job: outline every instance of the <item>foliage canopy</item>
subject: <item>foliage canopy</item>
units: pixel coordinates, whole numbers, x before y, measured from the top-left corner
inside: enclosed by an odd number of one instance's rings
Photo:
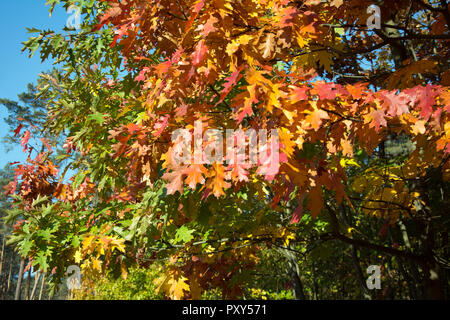
[[[155,283],[170,299],[200,298],[206,289],[220,288],[224,298],[243,296],[243,286],[258,266],[271,264],[266,249],[278,249],[297,276],[296,297],[301,296],[298,284],[302,277],[297,261],[306,254],[311,263],[344,248],[339,245],[330,248],[329,241],[340,240],[351,251],[360,282],[362,275],[359,259],[372,262],[358,248],[372,250],[386,257],[379,264],[413,263],[409,268],[425,297],[442,296],[442,280],[427,276],[448,264],[449,197],[450,109],[448,58],[450,17],[446,1],[381,1],[381,29],[368,29],[365,24],[372,1],[204,0],[159,0],[95,1],[47,0],[52,10],[56,3],[80,5],[83,16],[81,30],[61,34],[31,29],[36,34],[25,43],[24,51],[40,52],[42,59],[55,58],[60,72],[42,75],[38,91],[46,98],[48,114],[41,133],[48,138],[67,137],[64,147],[44,138],[42,151],[28,148],[31,131],[16,130],[26,151],[30,153],[28,163],[16,166],[16,179],[8,188],[15,197],[15,206],[6,219],[16,225],[11,239],[38,269],[52,270],[55,284],[63,279],[66,267],[80,263],[86,285],[99,274],[127,275],[128,267],[165,261],[165,270]],[[171,141],[171,134],[182,127],[192,131],[197,120],[203,121],[203,129],[279,130],[280,163],[277,174],[265,174],[270,164],[261,160],[256,166],[222,161],[212,164],[179,164],[172,159],[178,143]],[[206,135],[203,148],[213,139]],[[50,157],[59,149],[59,157]],[[274,152],[268,145],[264,152]]]

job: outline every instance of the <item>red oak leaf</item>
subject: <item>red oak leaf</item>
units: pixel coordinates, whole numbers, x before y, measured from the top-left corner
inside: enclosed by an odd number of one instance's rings
[[[186,184],[188,184],[191,189],[195,189],[197,184],[203,184],[205,183],[205,179],[203,175],[207,175],[207,171],[205,167],[201,164],[193,164],[184,170],[184,174],[188,175],[187,176],[185,180]]]
[[[290,27],[294,26],[295,18],[298,14],[298,10],[294,7],[286,7],[282,12],[282,17],[280,21],[279,26],[282,28],[286,27]]]
[[[204,25],[200,25],[197,29],[199,31],[201,31],[201,35],[204,37],[208,36],[208,34],[217,30],[214,26],[214,24],[218,22],[218,20],[216,17],[212,16],[211,16]]]
[[[21,142],[22,147],[24,148],[23,150],[25,153],[28,148],[28,146],[27,145],[31,136],[31,132],[28,130],[27,130],[22,137]]]
[[[171,172],[166,173],[161,177],[165,180],[169,182],[166,186],[167,192],[169,194],[174,194],[178,191],[181,194],[183,191],[183,183],[184,167],[177,167],[176,169]]]
[[[21,130],[23,127],[22,123],[21,125],[20,123],[19,125],[14,131],[15,135],[13,136],[15,137],[19,135]]]
[[[378,132],[381,126],[387,126],[387,123],[385,118],[385,114],[383,110],[379,109],[380,110],[376,110],[372,111],[371,116],[373,120],[372,121],[369,126],[372,127],[374,127],[377,132]]]
[[[308,100],[309,98],[309,96],[307,94],[307,93],[310,89],[309,87],[305,86],[301,87],[297,87],[297,86],[292,85],[288,87],[292,90],[289,96],[289,100],[293,103],[300,101]]]
[[[205,44],[205,40],[203,38],[197,45],[193,54],[192,55],[192,60],[193,58],[192,64],[195,66],[200,64],[203,60],[208,50],[208,48]]]

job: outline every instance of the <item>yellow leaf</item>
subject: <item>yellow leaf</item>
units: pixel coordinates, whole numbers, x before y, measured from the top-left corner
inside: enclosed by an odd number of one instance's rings
[[[81,250],[80,248],[79,250],[77,250],[74,256],[75,262],[76,264],[77,262],[77,264],[81,262],[82,259]]]
[[[125,248],[124,244],[125,240],[123,239],[115,239],[112,241],[113,247],[113,249],[117,249],[121,252],[125,253]]]
[[[292,124],[294,119],[297,115],[297,111],[296,110],[292,111],[292,112],[286,109],[282,109],[284,114],[288,120],[290,125],[291,124]]]
[[[158,292],[162,290],[169,298],[176,300],[180,300],[184,295],[184,291],[190,292],[190,286],[186,282],[188,279],[182,275],[177,271],[171,270],[161,277],[156,280],[154,284],[159,284],[157,291]]]
[[[313,111],[307,110],[304,112],[308,114],[305,119],[305,122],[317,132],[320,128],[322,124],[322,120],[325,119],[329,119],[328,113],[323,110],[319,109],[318,109],[316,101],[310,101],[311,104],[313,108]]]
[[[296,143],[291,140],[292,136],[288,129],[284,128],[281,128],[279,131],[279,135],[280,143],[282,143],[284,147],[283,146],[283,150],[289,158],[294,152],[294,149],[296,145]]]
[[[340,160],[340,165],[344,168],[350,165],[351,166],[355,166],[360,167],[360,166],[354,159],[350,159],[342,158]]]
[[[82,242],[82,246],[84,250],[90,249],[89,248],[91,245],[94,239],[94,236],[88,236],[84,238]]]
[[[246,34],[241,36],[237,39],[237,42],[241,45],[246,45],[252,41],[253,40],[253,36],[251,35]]]
[[[226,53],[230,56],[232,56],[239,48],[239,44],[235,41],[230,42],[232,43],[228,43],[226,50]]]
[[[300,48],[304,48],[307,44],[308,46],[308,39],[303,37],[302,35],[298,34],[297,35],[296,39],[298,44]]]
[[[102,261],[101,261],[98,259],[94,257],[93,259],[92,257],[92,268],[93,266],[94,270],[96,270],[100,272],[102,272],[102,268],[101,267]]]
[[[414,135],[423,134],[427,131],[426,130],[425,125],[427,121],[423,120],[417,120],[411,128]]]

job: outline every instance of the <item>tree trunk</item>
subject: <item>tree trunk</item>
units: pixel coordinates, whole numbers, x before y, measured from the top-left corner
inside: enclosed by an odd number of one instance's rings
[[[41,282],[41,284],[39,296],[39,300],[42,300],[43,293],[45,284],[46,276],[46,272],[44,272],[43,275]]]
[[[6,237],[7,236],[3,235],[2,240],[2,246],[0,256],[0,282],[2,278],[3,280],[3,268],[5,256],[5,249]]]
[[[20,266],[18,278],[15,295],[15,300],[20,300],[21,298],[21,289],[23,277],[25,260],[22,258],[20,262]]]
[[[5,286],[6,288],[5,279],[6,278],[3,271],[4,266],[5,252],[5,239],[6,237],[4,235],[3,239],[2,246],[0,254],[0,293],[2,297],[4,296]],[[0,236],[1,238],[1,234]]]
[[[292,276],[294,288],[294,298],[297,300],[306,300],[303,289],[303,285],[300,278],[299,273],[299,269],[298,264],[294,264],[296,265],[292,268]]]
[[[31,266],[30,269],[28,271],[26,286],[25,292],[26,294],[25,300],[29,300],[30,296],[30,291],[31,275]]]
[[[357,249],[354,245],[350,245],[351,249],[352,260],[355,270],[357,274],[358,281],[360,285],[362,293],[365,299],[371,300],[372,298],[367,287],[366,282],[357,254]]]
[[[10,289],[12,274],[13,270],[14,258],[14,254],[15,253],[11,252],[11,257],[9,267],[8,277],[6,287],[4,293],[3,299],[6,299],[7,295],[8,296]]]
[[[287,258],[290,270],[291,278],[294,294],[294,298],[297,300],[306,300],[304,293],[303,285],[300,278],[300,274],[301,274],[299,266],[296,260],[296,255],[292,252],[287,249],[282,248],[284,249],[279,249],[283,255]]]
[[[0,291],[2,296],[4,296],[4,293],[6,289],[6,276],[5,271],[6,267],[5,263],[6,257],[6,235],[3,235],[1,252],[0,255]]]
[[[38,271],[35,276],[35,279],[32,291],[31,292],[30,299],[28,300],[34,300],[34,296],[36,291],[37,285],[39,281],[41,273],[39,272],[41,271]]]

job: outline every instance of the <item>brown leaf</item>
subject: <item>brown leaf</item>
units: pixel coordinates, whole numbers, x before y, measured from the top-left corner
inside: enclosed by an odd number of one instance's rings
[[[263,53],[261,53],[263,58],[266,59],[272,58],[275,50],[275,44],[274,40],[275,36],[273,33],[268,33],[266,37],[264,42],[259,46],[259,50]]]

